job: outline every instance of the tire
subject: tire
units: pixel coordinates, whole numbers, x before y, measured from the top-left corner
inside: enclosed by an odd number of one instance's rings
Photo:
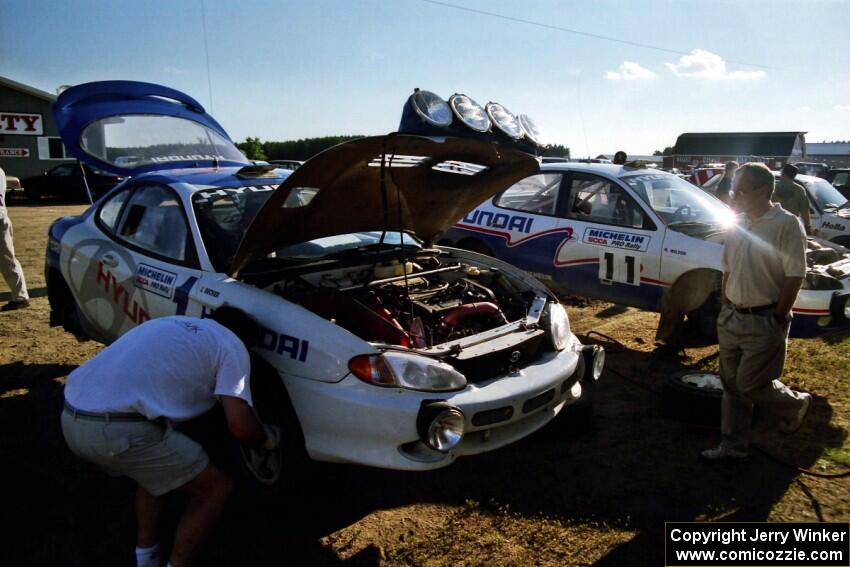
[[[461,240],[457,243],[456,247],[466,250],[482,254],[493,257],[492,251],[489,246],[479,239],[471,238]]]
[[[712,293],[709,297],[699,308],[687,314],[687,321],[685,324],[685,336],[689,339],[694,339],[711,344],[716,344],[718,340],[717,333],[717,320],[721,306],[721,304],[718,294]]]
[[[41,197],[41,193],[31,188],[24,187],[23,190],[25,196],[27,200],[34,202],[40,201]]]
[[[305,448],[303,434],[287,392],[277,371],[262,359],[252,356],[252,372],[251,385],[254,407],[262,423],[279,426],[281,430],[281,439],[279,447],[272,451],[253,450],[242,446],[233,439],[232,443],[232,456],[237,474],[252,491],[264,494],[277,494],[283,492],[292,492],[305,476],[310,461]]]
[[[51,270],[47,277],[48,299],[50,307],[49,323],[50,327],[60,326],[67,332],[73,334],[79,342],[91,339],[84,329],[80,319],[80,310],[74,298],[63,277],[55,270]]]
[[[723,389],[718,375],[689,371],[676,373],[666,378],[662,392],[663,412],[665,416],[689,423],[709,425],[716,425],[720,423],[722,393]]]

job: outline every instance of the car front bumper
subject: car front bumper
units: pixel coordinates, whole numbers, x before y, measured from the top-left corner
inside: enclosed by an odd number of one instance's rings
[[[401,470],[428,470],[448,466],[459,456],[472,455],[496,449],[526,437],[549,422],[565,408],[581,398],[583,379],[592,380],[591,371],[582,356],[582,345],[574,338],[572,346],[560,352],[546,352],[537,360],[519,371],[484,382],[472,384],[458,392],[421,392],[395,388],[382,388],[367,384],[350,375],[338,383],[326,383],[291,377],[284,379],[302,428],[308,453],[314,460],[352,463]],[[417,428],[417,418],[424,407],[436,402],[444,402],[464,413],[464,437],[454,448],[444,453],[430,448],[422,440]]]

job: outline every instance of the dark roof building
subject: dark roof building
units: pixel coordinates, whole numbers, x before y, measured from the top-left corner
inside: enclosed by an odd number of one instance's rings
[[[742,163],[752,161],[762,162],[775,169],[781,168],[788,161],[798,161],[806,157],[805,132],[751,132],[747,133],[684,133],[679,136],[673,150],[673,154],[665,159],[665,167],[693,167],[706,163],[719,163],[734,160]]]
[[[836,142],[832,143],[811,143],[807,144],[807,161],[825,163],[831,167],[838,167],[845,168],[850,167],[850,143]]]
[[[54,120],[51,106],[56,97],[52,94],[4,77],[0,77],[0,165],[7,175],[22,177],[37,175],[59,164],[68,162],[71,158],[67,157]]]

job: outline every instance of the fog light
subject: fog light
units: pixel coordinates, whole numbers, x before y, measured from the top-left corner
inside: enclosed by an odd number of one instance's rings
[[[585,370],[585,379],[591,379],[595,381],[600,378],[604,368],[605,358],[605,351],[603,347],[599,345],[590,345],[582,347],[582,355],[584,358],[585,368],[590,371]]]
[[[496,128],[511,139],[519,139],[523,134],[518,118],[502,105],[498,103],[490,102],[484,107],[491,121]]]
[[[465,424],[465,417],[461,410],[444,402],[437,402],[423,406],[419,412],[417,427],[421,440],[431,448],[440,452],[448,452],[460,443],[464,436]]]
[[[449,98],[449,103],[454,113],[462,123],[471,129],[478,132],[485,132],[489,130],[491,124],[488,116],[484,108],[468,96],[461,94],[456,94]]]

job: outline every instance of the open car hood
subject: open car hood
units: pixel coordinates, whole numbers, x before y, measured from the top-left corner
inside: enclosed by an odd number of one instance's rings
[[[122,176],[134,176],[142,172],[192,167],[229,166],[242,166],[250,163],[235,146],[221,125],[205,111],[199,102],[184,93],[161,85],[132,81],[102,81],[77,85],[62,92],[52,106],[63,143],[70,153],[92,167]]]
[[[365,138],[338,145],[319,154],[294,171],[276,190],[259,212],[244,236],[228,272],[234,276],[250,262],[289,245],[334,235],[379,230],[408,231],[429,242],[461,219],[463,215],[488,198],[540,170],[537,160],[529,154],[493,142],[454,137],[436,138],[396,134]]]

